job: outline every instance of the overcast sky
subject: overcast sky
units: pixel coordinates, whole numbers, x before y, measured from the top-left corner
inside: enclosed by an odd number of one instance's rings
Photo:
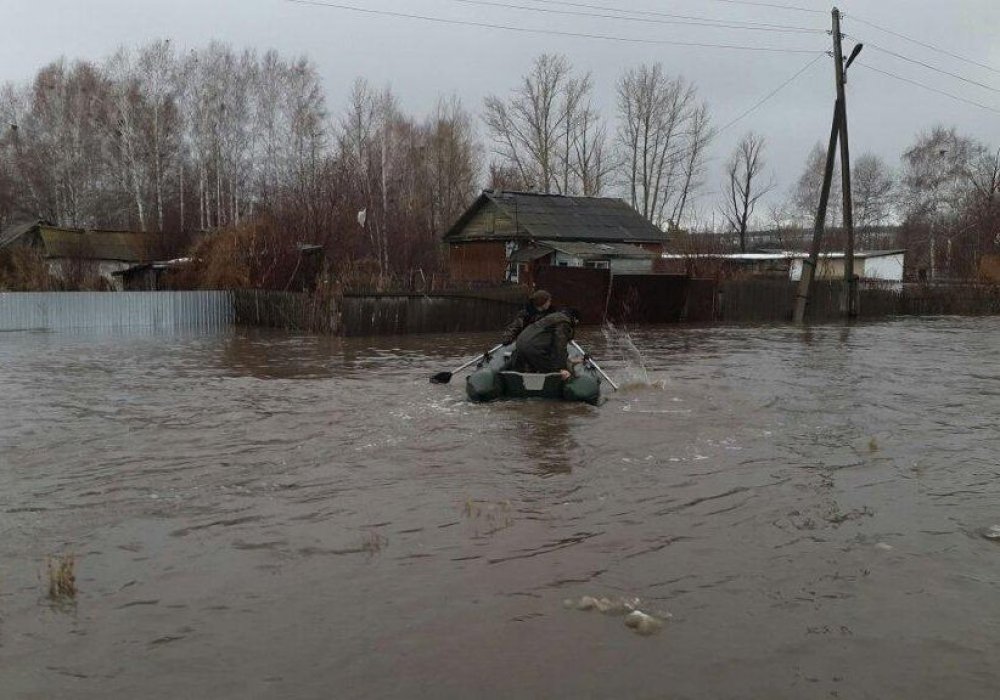
[[[709,43],[813,51],[829,51],[831,38],[823,33],[760,31],[669,24],[640,22],[518,10],[510,5],[602,14],[584,5],[829,30],[831,4],[818,0],[763,0],[757,5],[725,0],[491,0],[509,7],[488,7],[456,0],[316,0],[368,9],[555,31],[600,34],[661,42],[656,44],[533,34],[377,15],[277,0],[0,0],[0,80],[24,81],[58,56],[100,60],[121,44],[139,44],[157,38],[170,38],[179,49],[198,47],[216,38],[239,48],[276,49],[286,55],[306,54],[320,69],[331,113],[340,112],[354,78],[362,75],[377,85],[390,84],[407,110],[421,114],[429,110],[440,94],[456,94],[477,115],[486,94],[508,92],[540,52],[564,53],[578,70],[592,73],[598,104],[609,117],[613,114],[615,78],[624,68],[646,62],[662,62],[667,70],[691,80],[711,107],[716,127],[729,123],[805,66],[816,55],[668,45],[672,42]],[[848,98],[852,154],[875,151],[894,165],[915,134],[940,122],[1000,147],[1000,2],[996,0],[853,0],[839,4],[846,15],[842,31],[869,44],[850,74]],[[832,60],[824,56],[772,98],[718,136],[713,147],[706,193],[719,190],[723,161],[741,135],[750,129],[764,134],[778,194],[784,197],[798,176],[810,147],[828,137],[834,91]],[[989,111],[865,69],[865,64],[988,106]],[[993,68],[972,65],[868,26],[861,19]],[[975,85],[879,51],[878,46],[986,86]],[[815,12],[786,10],[764,5],[792,5]]]

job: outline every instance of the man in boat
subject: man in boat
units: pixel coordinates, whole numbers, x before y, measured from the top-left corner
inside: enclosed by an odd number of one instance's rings
[[[540,373],[560,373],[563,380],[568,380],[572,376],[573,365],[579,362],[579,358],[570,359],[567,346],[574,336],[574,329],[579,319],[578,313],[573,308],[547,312],[522,330],[516,338],[515,349],[510,365],[514,371]]]
[[[501,338],[501,343],[506,345],[514,342],[523,330],[544,316],[553,311],[551,302],[552,298],[550,293],[544,290],[537,290],[530,296],[528,301],[512,322],[505,329]]]

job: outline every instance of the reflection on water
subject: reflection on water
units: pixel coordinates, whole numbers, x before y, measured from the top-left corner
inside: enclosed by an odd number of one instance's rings
[[[91,335],[14,333],[0,337],[0,697],[371,697],[790,697],[994,697],[1000,678],[995,662],[1000,584],[1000,548],[988,535],[1000,521],[997,509],[1000,389],[1000,320],[940,318],[847,327],[648,328],[586,333],[580,340],[625,387],[599,407],[541,402],[466,403],[461,376],[445,387],[428,384],[431,373],[454,368],[493,340],[482,335],[344,339],[242,331],[216,335]],[[565,610],[563,599],[637,598],[668,622],[657,636],[637,637],[612,616]],[[48,607],[38,575],[48,554],[75,552],[80,595],[72,615]]]

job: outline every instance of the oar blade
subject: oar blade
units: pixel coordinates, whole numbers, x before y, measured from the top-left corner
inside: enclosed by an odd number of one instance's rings
[[[434,375],[430,378],[430,382],[434,384],[447,384],[451,381],[453,374],[452,372],[444,371],[438,373]]]

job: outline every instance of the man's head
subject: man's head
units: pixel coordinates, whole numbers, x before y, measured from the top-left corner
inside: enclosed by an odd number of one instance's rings
[[[539,311],[546,311],[551,305],[551,294],[544,290],[537,290],[529,297],[530,304]]]
[[[571,322],[574,326],[578,325],[580,321],[580,317],[579,312],[576,308],[568,307],[563,309],[563,313],[569,318]]]

